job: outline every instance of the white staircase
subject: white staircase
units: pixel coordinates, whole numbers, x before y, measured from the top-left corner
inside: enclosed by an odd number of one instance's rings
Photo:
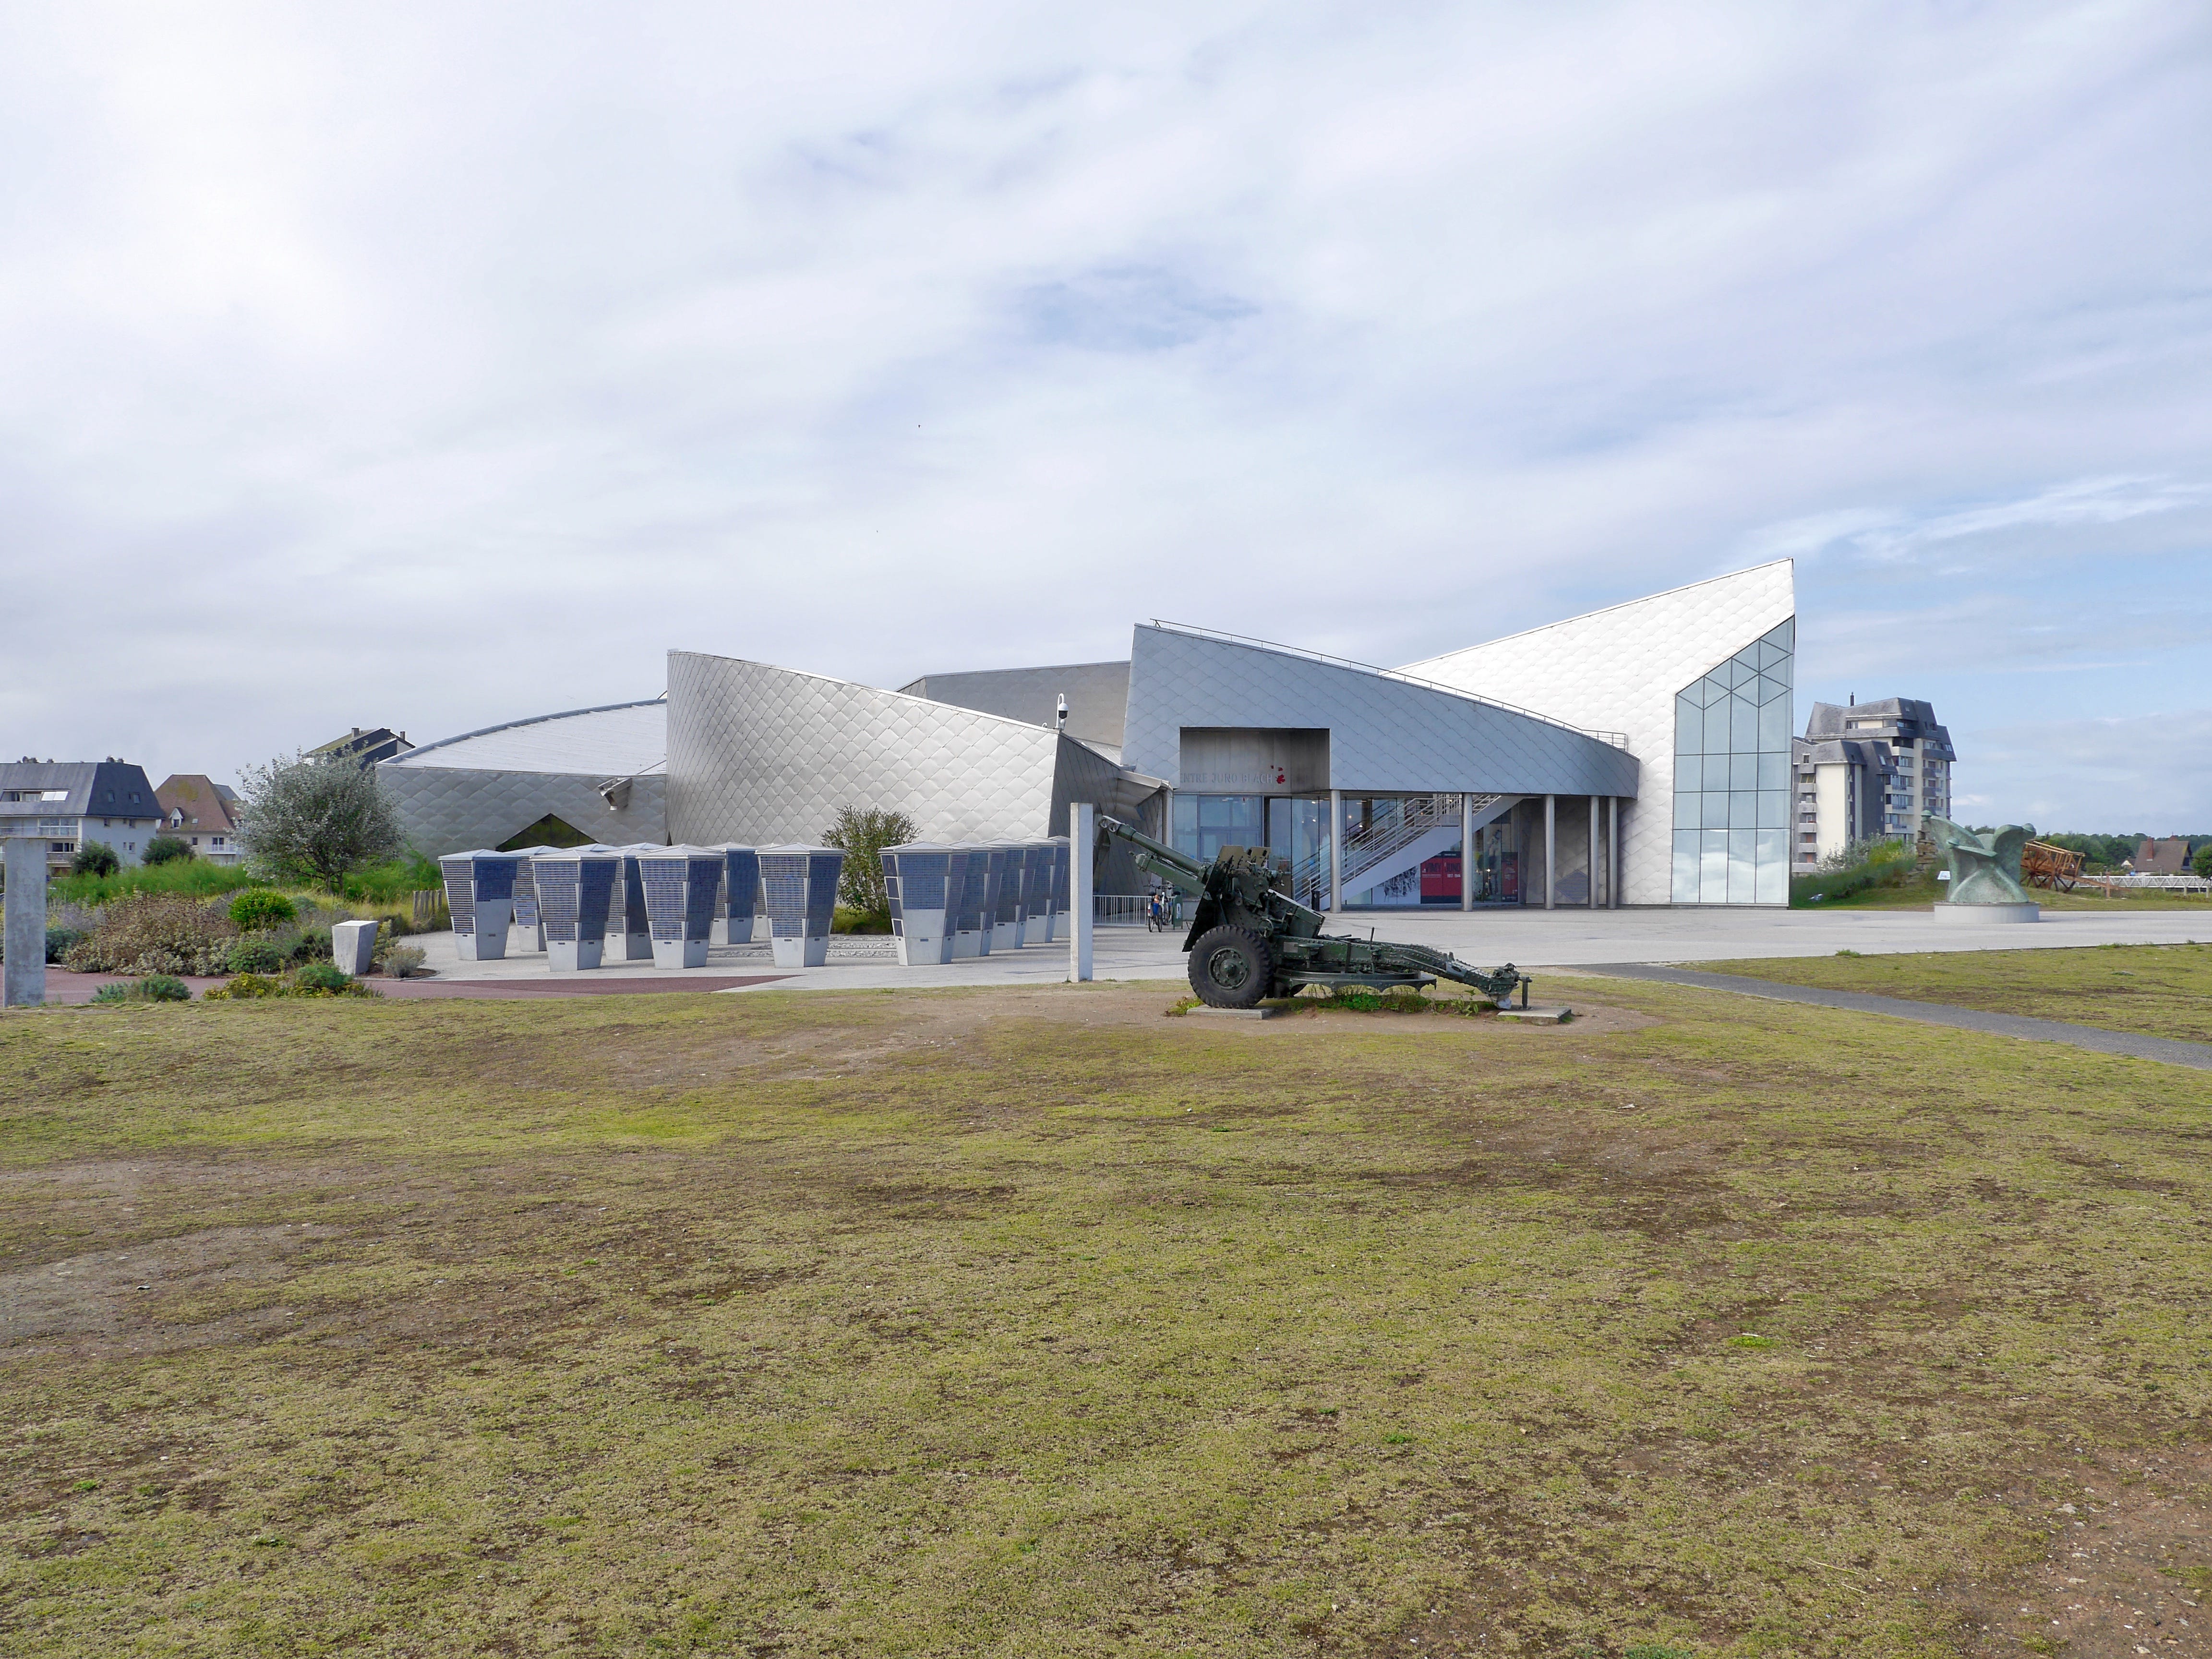
[[[1398,895],[1379,899],[1373,891],[1413,876],[1420,865],[1459,842],[1462,832],[1459,797],[1453,795],[1407,795],[1377,801],[1378,811],[1370,822],[1346,834],[1343,848],[1343,895],[1336,902],[1400,902]],[[1302,894],[1328,884],[1326,852],[1310,856],[1293,873],[1293,891]],[[1474,827],[1479,830],[1510,809],[1518,796],[1479,794],[1472,797]],[[1410,885],[1401,902],[1419,903],[1419,892]]]

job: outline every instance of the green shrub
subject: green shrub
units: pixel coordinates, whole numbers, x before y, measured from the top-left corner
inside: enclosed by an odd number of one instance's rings
[[[197,857],[193,850],[182,838],[162,836],[155,837],[148,842],[141,856],[141,864],[150,866],[181,860],[190,860]]]
[[[878,911],[859,910],[840,904],[834,910],[832,933],[836,934],[889,934],[891,931],[888,908]]]
[[[228,908],[231,921],[244,932],[264,932],[295,920],[298,912],[292,902],[281,894],[264,889],[249,889],[233,898]]]
[[[225,984],[210,988],[204,994],[205,1000],[250,1000],[284,995],[284,988],[280,980],[252,972],[244,972],[234,976]]]
[[[302,929],[290,945],[289,956],[292,962],[306,963],[330,963],[333,957],[332,933],[331,927],[310,926]]]
[[[96,1005],[107,1006],[155,1002],[190,1001],[191,990],[182,980],[167,975],[155,974],[128,984],[109,984],[97,988],[91,1000]]]
[[[74,875],[112,876],[120,869],[120,859],[111,845],[96,842],[86,842],[81,844],[72,860],[71,872]]]
[[[52,926],[47,928],[46,941],[46,961],[58,965],[63,962],[69,950],[83,937],[82,931],[64,926]]]
[[[264,937],[247,937],[233,941],[226,955],[226,968],[233,974],[274,975],[282,971],[286,963],[285,955],[273,941]]]
[[[851,929],[841,931],[888,931],[889,902],[880,856],[884,848],[916,840],[919,830],[912,819],[898,811],[848,806],[840,808],[836,822],[822,833],[822,845],[843,850],[846,855],[841,869],[838,899],[842,906],[867,916],[880,915],[885,919],[883,928]]]
[[[55,879],[49,890],[49,905],[66,902],[88,907],[103,904],[125,894],[144,891],[182,893],[202,898],[217,897],[256,884],[256,878],[243,867],[215,864],[201,858],[149,866],[142,864],[124,868],[110,875],[72,874]]]
[[[294,982],[302,992],[318,992],[328,994],[342,994],[352,988],[355,981],[330,960],[307,961],[294,975]]]
[[[137,893],[125,896],[103,907],[88,933],[64,953],[64,964],[74,971],[137,974],[210,975],[222,972],[235,928],[226,915],[181,894]]]
[[[421,948],[409,945],[395,945],[383,954],[382,963],[386,973],[394,977],[402,978],[415,976],[421,969],[427,953]]]

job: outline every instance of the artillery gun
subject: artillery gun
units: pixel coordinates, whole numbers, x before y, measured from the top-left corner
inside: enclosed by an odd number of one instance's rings
[[[1100,853],[1112,837],[1128,842],[1136,866],[1196,901],[1195,914],[1182,948],[1189,954],[1188,979],[1200,1000],[1214,1008],[1250,1008],[1269,996],[1286,995],[1304,986],[1391,988],[1426,985],[1438,979],[1453,980],[1505,1004],[1518,988],[1525,1007],[1530,980],[1510,963],[1487,973],[1429,947],[1322,933],[1322,915],[1293,899],[1285,890],[1289,868],[1266,848],[1224,847],[1210,864],[1186,855],[1121,822],[1102,815],[1098,820]]]

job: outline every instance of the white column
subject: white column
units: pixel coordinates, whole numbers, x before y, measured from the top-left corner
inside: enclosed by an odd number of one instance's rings
[[[1342,792],[1333,788],[1330,793],[1329,854],[1329,890],[1327,908],[1332,912],[1341,909],[1343,902],[1341,887],[1343,871],[1341,842],[1342,836]]]
[[[1587,797],[1588,815],[1587,836],[1588,844],[1589,882],[1588,908],[1594,909],[1600,908],[1599,885],[1600,848],[1599,807],[1600,797]]]
[[[1462,882],[1461,907],[1463,912],[1471,911],[1474,899],[1474,844],[1472,794],[1462,792]]]
[[[0,1006],[43,1006],[46,993],[46,950],[47,881],[46,846],[45,839],[13,835],[3,841],[6,881],[4,932],[5,948],[4,990],[0,992]]]
[[[1609,896],[1611,908],[1617,909],[1623,905],[1623,884],[1620,858],[1620,797],[1608,797],[1609,856],[1608,860]]]
[[[1547,793],[1544,799],[1544,848],[1546,869],[1543,906],[1547,911],[1555,908],[1556,882],[1556,796]]]
[[[1093,980],[1094,878],[1094,845],[1097,831],[1095,805],[1087,802],[1072,804],[1070,817],[1070,982],[1087,982]]]

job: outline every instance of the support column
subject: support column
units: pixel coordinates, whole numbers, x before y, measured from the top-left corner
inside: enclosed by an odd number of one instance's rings
[[[1610,843],[1608,866],[1610,907],[1616,910],[1623,907],[1623,885],[1620,857],[1620,797],[1607,797]]]
[[[1342,791],[1332,789],[1330,793],[1329,857],[1329,889],[1328,909],[1333,913],[1342,908],[1343,898],[1341,889],[1343,872],[1341,839],[1343,831]]]
[[[1461,907],[1463,912],[1470,912],[1473,907],[1475,864],[1474,843],[1472,794],[1462,791],[1461,797],[1462,842],[1462,878]]]
[[[1587,797],[1587,833],[1589,878],[1588,908],[1598,909],[1601,904],[1599,882],[1601,840],[1600,834],[1600,797]]]
[[[1545,875],[1543,908],[1548,911],[1555,908],[1556,885],[1556,796],[1547,793],[1544,799],[1544,822]]]
[[[1093,980],[1093,933],[1095,923],[1094,877],[1097,807],[1090,802],[1072,803],[1070,812],[1070,907],[1071,910],[1069,982],[1088,982]],[[983,919],[987,937],[992,919]]]
[[[46,842],[42,838],[10,835],[3,842],[6,879],[4,930],[5,951],[4,989],[0,989],[0,1007],[43,1006],[46,993],[46,951],[47,882]]]

